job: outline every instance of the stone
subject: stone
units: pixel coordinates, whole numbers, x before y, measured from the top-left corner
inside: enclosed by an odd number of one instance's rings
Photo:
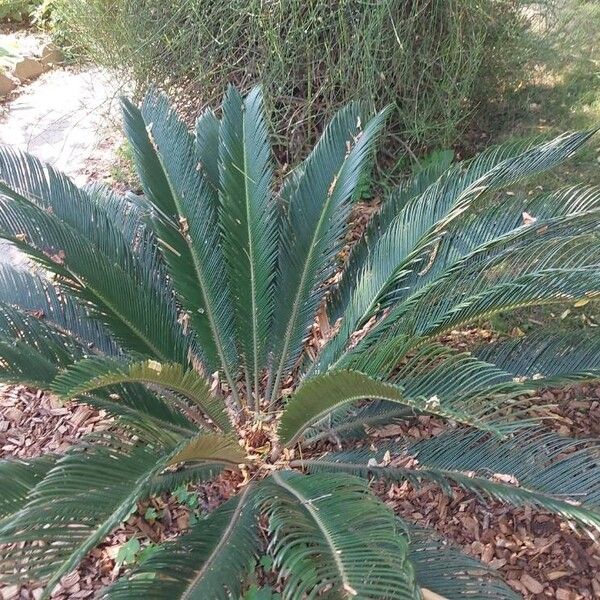
[[[37,60],[28,57],[24,57],[15,64],[14,71],[14,75],[22,82],[37,78],[37,77],[43,73],[45,69],[41,62]]]
[[[62,63],[64,59],[62,52],[52,43],[48,43],[42,48],[41,52],[41,56],[40,60],[43,65],[50,67]]]
[[[5,96],[17,87],[19,81],[17,80],[6,73],[0,73],[0,96]]]

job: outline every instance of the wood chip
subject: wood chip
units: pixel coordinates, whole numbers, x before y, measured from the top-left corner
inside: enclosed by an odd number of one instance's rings
[[[530,591],[535,594],[543,593],[544,587],[543,585],[528,574],[524,572],[519,581]]]

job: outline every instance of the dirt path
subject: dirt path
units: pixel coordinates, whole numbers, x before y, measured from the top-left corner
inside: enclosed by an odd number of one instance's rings
[[[122,140],[119,127],[119,97],[123,91],[116,79],[107,72],[97,68],[86,68],[58,67],[43,74],[32,82],[21,85],[0,107],[0,143],[32,154],[67,174],[79,185],[101,177],[109,172],[116,151]],[[0,260],[19,262],[18,253],[0,241]],[[26,49],[28,40],[33,45],[36,39],[24,38],[22,44]]]
[[[99,164],[109,162],[114,154],[115,145],[118,141],[117,128],[119,114],[118,97],[121,91],[114,79],[105,72],[96,68],[84,69],[58,68],[44,74],[23,88],[21,92],[4,104],[4,114],[0,122],[0,143],[29,152],[72,177],[80,185],[92,178]]]

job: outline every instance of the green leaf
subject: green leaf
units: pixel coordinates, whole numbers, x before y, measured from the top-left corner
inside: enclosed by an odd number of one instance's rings
[[[474,354],[519,378],[527,378],[530,385],[542,386],[546,387],[571,381],[593,381],[600,378],[600,336],[578,332],[549,331],[539,331],[525,337],[485,345],[474,350]]]
[[[2,485],[0,492],[0,530],[10,522],[10,518],[24,506],[30,493],[35,487],[46,475],[54,465],[56,460],[55,456],[45,456],[26,460],[20,459],[0,460],[0,478]]]
[[[503,311],[534,305],[557,303],[569,299],[590,298],[599,293],[596,260],[599,242],[595,232],[598,221],[598,211],[591,211],[584,214],[558,217],[551,223],[538,223],[515,234],[509,239],[494,243],[492,249],[485,246],[459,261],[439,278],[422,288],[410,298],[393,309],[378,322],[349,354],[360,352],[366,347],[380,343],[383,336],[405,335],[420,338],[437,336],[447,331]]]
[[[174,490],[173,494],[177,500],[181,503],[185,503],[186,504],[193,495],[187,488],[186,486],[181,486]]]
[[[508,586],[496,570],[462,552],[459,547],[438,535],[435,531],[403,523],[409,537],[409,557],[415,569],[415,578],[420,588],[429,590],[448,600],[462,600],[466,597],[473,598],[486,598],[498,600],[521,600],[522,597]]]
[[[453,228],[458,231],[459,238],[463,233],[459,225],[468,212],[484,194],[552,167],[568,158],[590,138],[593,132],[582,132],[567,135],[525,150],[519,145],[512,144],[494,149],[474,160],[464,173],[462,164],[450,169],[419,196],[411,198],[370,247],[362,260],[349,262],[350,276],[354,286],[341,292],[344,303],[344,315],[338,306],[336,316],[343,316],[340,329],[327,345],[310,373],[322,372],[332,365],[338,365],[351,334],[375,313],[395,303],[438,273],[438,265],[444,265],[448,258],[447,253],[457,255],[457,245],[448,244],[445,240],[453,238]],[[487,222],[490,227],[481,240],[503,234],[501,218]],[[480,236],[481,225],[477,214],[473,210],[475,236]],[[469,248],[459,243],[458,256],[468,253]],[[521,218],[523,208],[514,215]]]
[[[192,327],[200,339],[208,372],[222,368],[235,396],[234,373],[237,363],[233,316],[219,235],[213,188],[199,171],[194,139],[184,124],[170,107],[166,97],[151,92],[146,98],[140,111],[127,100],[123,100],[125,129],[133,148],[136,165],[146,194],[154,213],[152,223],[176,290]]]
[[[454,410],[450,407],[446,408],[437,398],[415,397],[405,394],[403,387],[378,380],[357,371],[332,371],[308,380],[299,387],[284,409],[278,432],[281,442],[287,446],[293,445],[302,435],[305,430],[330,412],[343,405],[367,398],[385,400],[398,403],[413,409],[429,412],[459,422],[468,423],[487,430],[497,430],[494,424],[488,421],[490,414],[486,415],[486,410],[481,410],[477,413]]]
[[[253,391],[257,402],[259,398],[260,373],[266,365],[266,348],[273,310],[273,287],[277,255],[276,206],[271,195],[272,175],[270,149],[264,114],[261,88],[254,88],[244,100],[234,88],[230,86],[223,103],[223,116],[219,131],[220,221],[223,248],[228,266],[236,317],[238,337],[250,387],[248,395]]]
[[[392,402],[375,400],[358,406],[354,404],[345,405],[331,412],[325,417],[306,430],[304,434],[303,446],[310,445],[324,439],[336,440],[359,439],[367,436],[367,427],[374,427],[379,424],[392,424],[413,415],[413,410],[405,406]]]
[[[368,262],[372,262],[372,251],[389,228],[396,216],[404,210],[407,204],[423,194],[428,187],[436,182],[450,167],[454,153],[446,151],[431,155],[429,165],[419,170],[406,182],[401,183],[388,197],[384,198],[381,208],[370,220],[364,233],[352,248],[348,261],[344,267],[338,287],[333,291],[331,299],[328,304],[328,313],[330,322],[334,323],[339,318],[345,315],[345,322],[348,321],[348,310],[350,301],[356,294],[356,288],[362,278]]]
[[[173,457],[170,464],[175,464],[179,462],[196,462],[223,463],[234,467],[247,461],[246,454],[238,443],[236,439],[217,434],[202,434],[186,443],[181,449],[180,452]]]
[[[58,375],[52,385],[53,391],[64,398],[68,399],[118,384],[133,383],[154,384],[182,395],[208,415],[215,424],[224,431],[231,428],[221,400],[213,396],[205,379],[192,370],[185,370],[180,364],[168,363],[164,364],[153,361],[134,361],[129,363],[110,359],[86,359],[76,363],[71,367]]]
[[[320,592],[332,588],[339,598],[382,598],[414,600],[419,597],[414,584],[413,568],[407,558],[407,539],[397,525],[392,511],[369,491],[365,483],[348,476],[304,476],[292,471],[275,472],[267,481],[258,495],[269,518],[269,529],[272,539],[270,549],[281,577],[286,579],[282,597],[286,600],[299,600],[305,597],[317,597]]]
[[[388,293],[382,306],[405,299],[441,275],[469,255],[484,255],[506,246],[513,240],[517,241],[524,238],[523,234],[533,240],[543,232],[545,227],[552,227],[564,217],[583,216],[600,207],[600,195],[597,189],[590,186],[579,186],[560,190],[554,193],[525,196],[516,194],[481,210],[469,210],[451,223],[440,240],[431,251],[426,252],[416,260],[409,274],[396,283],[394,289]],[[525,212],[534,220],[526,224]],[[573,218],[567,220],[575,228]]]
[[[469,415],[473,417],[499,413],[504,408],[510,407],[514,418],[516,407],[512,401],[536,389],[528,382],[514,379],[511,374],[490,363],[475,358],[468,352],[460,352],[439,343],[429,342],[418,345],[413,341],[413,346],[407,354],[406,344],[401,353],[394,345],[389,356],[387,347],[382,344],[374,346],[371,351],[360,357],[353,366],[362,372],[376,374],[384,378],[390,378],[393,383],[402,387],[405,396],[411,398],[428,398],[431,404],[435,404],[442,408]],[[383,351],[384,357],[379,356],[379,350]]]
[[[47,278],[40,273],[31,273],[3,263],[0,267],[0,302],[28,315],[42,320],[50,328],[69,337],[90,352],[101,352],[105,354],[116,354],[119,349],[107,330],[99,321],[92,319],[86,310],[72,297],[62,292]]]
[[[280,600],[281,597],[280,594],[273,592],[271,587],[259,587],[253,584],[244,595],[242,600]]]
[[[160,551],[160,546],[155,544],[151,544],[141,549],[137,555],[137,563],[142,564],[158,552]]]
[[[476,432],[457,431],[413,445],[410,450],[417,458],[422,469],[431,471],[434,476],[438,474],[469,490],[480,491],[484,494],[515,505],[528,505],[548,510],[569,519],[574,519],[585,526],[600,530],[600,473],[595,445],[587,446],[585,440],[580,441],[562,437],[539,429],[515,433],[512,438],[501,440]]]
[[[375,477],[399,481],[408,480],[417,486],[420,481],[434,481],[450,494],[452,485],[457,485],[484,498],[497,500],[517,506],[530,506],[555,513],[565,518],[575,520],[585,527],[600,530],[600,469],[597,463],[597,452],[594,444],[562,437],[537,428],[529,428],[502,439],[483,432],[464,430],[450,431],[440,436],[412,444],[382,443],[376,451],[368,447],[328,454],[320,459],[294,460],[293,466],[305,468],[314,473],[339,472],[366,477]]]
[[[219,152],[217,151],[219,144],[219,136],[220,122],[211,109],[206,109],[197,120],[196,125],[196,148],[198,158],[204,172],[206,178],[214,190],[214,207],[218,208],[218,194],[220,187],[219,162]]]
[[[278,302],[276,306],[273,332],[274,376],[271,396],[275,401],[284,371],[292,367],[300,355],[304,337],[313,320],[322,297],[322,284],[330,277],[335,267],[335,259],[342,246],[342,239],[354,190],[368,164],[378,135],[389,111],[383,111],[367,122],[361,131],[358,106],[350,105],[337,114],[327,128],[318,144],[302,166],[290,189],[287,210],[282,227],[279,260]],[[348,143],[353,147],[348,153]]]
[[[539,233],[524,236],[523,213],[535,215],[535,232],[541,232],[555,227],[562,217],[572,217],[567,221],[571,230],[576,231],[572,216],[577,215],[585,216],[600,207],[600,193],[592,188],[570,189],[559,193],[526,200],[514,196],[506,202],[480,213],[470,212],[453,221],[421,254],[408,263],[401,260],[408,254],[406,246],[414,229],[414,221],[395,220],[385,233],[370,247],[370,252],[353,287],[353,295],[349,299],[343,315],[341,329],[321,360],[322,364],[330,364],[330,356],[339,356],[341,346],[347,343],[352,333],[378,312],[401,301],[436,279],[444,276],[446,271],[471,254],[481,259],[485,253],[507,248],[511,242],[515,248],[517,243],[525,244],[525,237],[535,242]]]
[[[90,550],[98,544],[134,510],[138,501],[149,495],[155,478],[166,468],[173,456],[180,451],[180,446],[160,448],[144,447],[131,447],[114,438],[109,446],[73,450],[59,459],[41,482],[32,490],[24,507],[0,533],[0,544],[18,544],[18,547],[5,546],[0,553],[0,576],[10,580],[16,573],[22,576],[26,572],[28,580],[47,580],[44,597],[48,597],[62,576],[74,569]]]
[[[85,303],[95,317],[104,323],[123,346],[157,359],[186,361],[188,348],[177,320],[176,311],[167,281],[159,276],[148,277],[148,268],[154,265],[155,252],[137,253],[132,250],[132,244],[112,221],[110,213],[74,185],[68,179],[29,155],[16,153],[4,148],[0,152],[0,167],[5,160],[11,165],[1,176],[10,183],[0,183],[0,235],[49,271],[58,275],[62,287]]]
[[[160,513],[153,507],[148,507],[144,513],[144,519],[148,521],[154,521],[160,518]]]
[[[57,331],[38,318],[6,305],[0,303],[0,380],[9,383],[22,383],[42,388],[47,388],[60,368],[67,367],[83,356],[84,349],[70,337]]]
[[[253,489],[247,486],[239,496],[230,499],[206,518],[199,521],[189,532],[174,541],[165,544],[131,573],[109,588],[101,597],[112,600],[139,598],[162,600],[166,598],[176,598],[180,600],[204,599],[225,600],[241,596],[243,574],[249,572],[254,566],[260,542],[258,535],[257,520],[252,499]]]
[[[126,542],[119,548],[116,559],[116,563],[119,567],[123,564],[127,564],[134,563],[140,550],[141,546],[139,540],[136,538],[132,538]]]
[[[268,555],[264,555],[260,557],[259,561],[259,565],[267,572],[272,570],[274,565],[272,557]]]

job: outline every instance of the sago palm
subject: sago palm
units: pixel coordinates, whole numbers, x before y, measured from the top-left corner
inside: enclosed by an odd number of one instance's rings
[[[516,598],[515,593],[486,566],[466,556],[429,531],[401,519],[369,489],[372,479],[436,483],[449,493],[455,485],[485,498],[552,511],[588,530],[600,530],[600,468],[597,448],[585,440],[566,439],[536,424],[523,399],[542,386],[599,378],[599,338],[548,331],[488,344],[469,353],[441,344],[443,334],[500,312],[535,305],[584,301],[599,295],[600,190],[579,186],[536,195],[504,195],[501,203],[492,200],[501,188],[551,168],[572,155],[592,136],[591,132],[568,134],[543,144],[507,144],[457,165],[443,152],[391,194],[343,261],[351,208],[372,165],[375,142],[387,112],[369,117],[353,104],[337,114],[308,158],[276,185],[260,90],[243,97],[231,87],[218,114],[206,110],[191,133],[161,94],[151,92],[140,108],[123,101],[125,128],[144,193],[122,197],[99,186],[78,189],[64,176],[28,155],[0,150],[0,233],[31,259],[32,271],[1,267],[0,358],[2,380],[44,389],[62,398],[80,400],[114,415],[111,427],[62,455],[0,462],[0,575],[3,580],[44,581],[46,594],[147,497],[240,468],[246,474],[237,494],[102,593],[104,598],[240,598],[259,555],[271,554],[283,598]],[[371,428],[426,413],[448,422],[444,434],[417,442],[363,440]]]

